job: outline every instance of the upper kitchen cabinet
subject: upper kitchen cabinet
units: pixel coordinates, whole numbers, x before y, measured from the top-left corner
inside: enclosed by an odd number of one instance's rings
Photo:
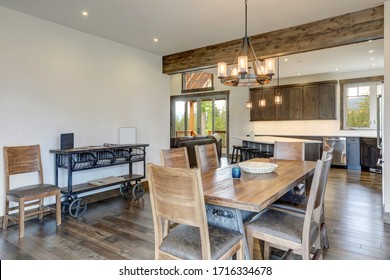
[[[272,120],[311,120],[332,119],[336,119],[336,89],[337,81],[327,81],[323,82],[319,82],[303,84],[285,85],[279,87],[269,87],[265,88],[263,93],[261,88],[250,88],[252,105],[251,114],[251,121]],[[282,96],[282,104],[274,104],[274,93],[279,92]],[[266,103],[265,107],[259,107],[259,101],[261,98],[265,99]]]
[[[274,88],[255,88],[250,90],[250,99],[252,103],[252,107],[250,117],[251,115],[251,121],[268,120],[275,120],[275,116],[274,95]],[[260,106],[260,101],[264,99],[264,106]]]
[[[337,82],[333,81],[328,83],[325,82],[317,84],[313,84],[303,85],[303,119],[307,120],[324,119],[336,119],[336,88]]]
[[[302,119],[302,87],[286,86],[288,87],[281,87],[278,89],[274,89],[282,95],[282,104],[274,104],[275,112],[275,120],[289,120]]]

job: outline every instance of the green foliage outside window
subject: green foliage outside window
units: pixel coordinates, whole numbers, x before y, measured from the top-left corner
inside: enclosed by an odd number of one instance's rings
[[[355,107],[359,107],[355,109],[348,109],[347,116],[347,126],[353,128],[357,128],[362,127],[360,128],[370,127],[370,106],[369,97],[364,97],[362,101],[356,103]]]

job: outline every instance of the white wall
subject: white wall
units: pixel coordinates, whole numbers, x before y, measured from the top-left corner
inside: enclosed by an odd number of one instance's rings
[[[75,146],[98,145],[105,143],[119,143],[119,127],[137,127],[138,142],[150,144],[147,150],[147,162],[159,163],[159,149],[169,147],[169,77],[161,72],[161,57],[136,49],[68,28],[1,7],[0,9],[0,146],[8,146],[41,144],[45,181],[54,184],[54,156],[48,150],[59,148],[59,134],[69,132],[75,133]],[[74,183],[122,173],[126,170],[126,166],[99,169],[74,173]],[[4,183],[3,160],[0,160],[0,186]],[[66,179],[64,175],[60,181],[61,186],[65,185]],[[15,183],[31,182],[30,177]],[[0,215],[3,215],[3,200],[1,200]],[[2,187],[0,197],[5,197]],[[1,148],[0,159],[4,156]],[[138,164],[137,171],[143,170]]]
[[[384,114],[383,141],[383,156],[385,164],[383,167],[383,173],[382,177],[383,179],[383,188],[384,210],[386,212],[386,216],[390,216],[390,151],[390,131],[390,112],[384,109]],[[383,100],[383,107],[387,109],[390,108],[390,84],[387,82],[390,78],[390,51],[389,53],[390,45],[390,0],[386,0],[384,4],[385,8],[384,14],[385,16],[384,26],[385,30],[384,39],[384,50],[388,50],[384,52],[385,59],[384,63],[385,67],[385,80]],[[390,219],[388,219],[389,224],[390,223]]]

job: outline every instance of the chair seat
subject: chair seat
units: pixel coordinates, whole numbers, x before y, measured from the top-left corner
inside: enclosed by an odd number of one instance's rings
[[[304,195],[299,195],[290,193],[286,193],[285,195],[280,198],[269,207],[276,208],[297,212],[303,214],[305,214],[308,200],[308,197]]]
[[[34,196],[60,190],[61,189],[57,186],[49,184],[37,184],[33,185],[30,185],[10,190],[7,195],[10,197],[18,198],[22,198]]]
[[[179,225],[170,230],[169,234],[164,239],[160,247],[160,250],[172,255],[179,257],[177,258],[192,260],[198,260],[202,259],[201,242],[199,228],[185,225]],[[221,257],[239,241],[244,238],[242,233],[227,230],[210,225],[208,226],[210,240],[211,258],[215,260]]]
[[[302,237],[304,220],[304,216],[298,216],[274,209],[267,209],[262,212],[256,217],[254,221],[250,222],[247,226],[247,228],[257,232],[265,234],[270,235],[283,239],[295,242],[299,244],[302,243]],[[310,230],[310,240],[315,240],[319,230],[318,225],[313,221]]]

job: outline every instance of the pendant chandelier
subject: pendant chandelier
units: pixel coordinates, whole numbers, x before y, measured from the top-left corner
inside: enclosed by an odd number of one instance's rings
[[[272,77],[275,73],[275,63],[274,59],[258,60],[247,35],[247,0],[245,0],[245,35],[243,38],[241,47],[228,74],[227,62],[218,62],[218,77],[222,83],[228,86],[255,86],[267,84],[272,80]]]

